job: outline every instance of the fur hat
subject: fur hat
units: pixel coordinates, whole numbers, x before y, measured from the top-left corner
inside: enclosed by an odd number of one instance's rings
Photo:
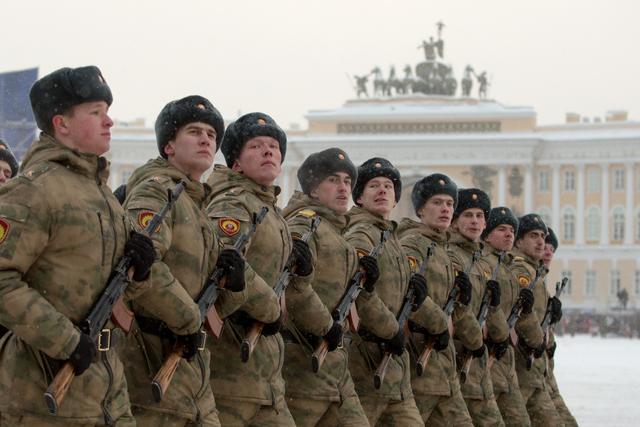
[[[221,145],[221,149],[228,167],[232,166],[239,155],[245,143],[252,138],[259,136],[268,136],[273,138],[278,141],[281,155],[281,162],[283,162],[285,157],[287,139],[285,133],[269,115],[259,112],[254,112],[242,116],[228,126]]]
[[[426,202],[430,198],[435,195],[442,194],[448,195],[452,197],[454,201],[454,208],[457,207],[458,199],[458,194],[457,186],[448,176],[438,173],[433,174],[423,178],[414,185],[411,196],[416,215],[420,209]]]
[[[551,244],[554,248],[554,252],[556,251],[559,245],[559,242],[557,237],[554,231],[549,227],[548,228],[548,233],[545,239],[545,243],[547,244]]]
[[[327,177],[337,172],[343,172],[348,174],[352,178],[351,188],[353,189],[356,181],[357,173],[355,166],[344,151],[338,148],[330,148],[323,151],[311,154],[307,157],[299,168],[297,174],[303,192],[308,195]]]
[[[383,158],[375,157],[364,162],[358,169],[357,179],[353,193],[353,200],[358,205],[357,199],[361,196],[367,183],[374,178],[382,176],[391,180],[394,186],[395,198],[396,204],[400,200],[402,187],[401,177],[399,171],[395,168],[391,162]]]
[[[455,220],[463,211],[472,208],[479,208],[484,212],[485,220],[488,220],[491,208],[491,204],[488,194],[481,190],[476,188],[472,188],[470,189],[462,189],[458,191],[458,203],[453,216]]]
[[[19,168],[18,163],[11,150],[8,144],[1,139],[0,140],[0,160],[7,162],[12,172],[11,177],[13,178],[17,173]]]
[[[491,233],[494,229],[500,225],[504,224],[511,225],[513,228],[514,236],[517,235],[519,223],[517,218],[509,208],[505,207],[494,207],[489,213],[487,221],[487,225],[485,229],[482,234],[483,239]]]
[[[545,238],[548,233],[548,229],[547,227],[539,215],[535,214],[528,214],[519,218],[519,225],[518,232],[516,235],[516,240],[521,239],[527,233],[534,230],[540,230],[544,232]]]

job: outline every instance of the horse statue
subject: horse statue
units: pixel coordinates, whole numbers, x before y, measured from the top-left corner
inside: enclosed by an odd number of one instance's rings
[[[366,83],[367,85],[369,75],[367,74],[368,75],[359,76],[355,75],[353,76],[356,81],[356,88],[357,96],[359,99],[362,93],[366,96],[364,97],[369,97],[367,90]]]
[[[383,77],[380,69],[377,65],[374,69],[372,69],[370,74],[373,74],[374,78],[373,82],[374,88],[374,95],[379,95],[383,96],[387,93],[387,89],[388,83]]]

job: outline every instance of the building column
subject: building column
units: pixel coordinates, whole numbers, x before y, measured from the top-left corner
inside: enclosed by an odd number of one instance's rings
[[[531,213],[533,209],[533,189],[532,168],[532,164],[525,165],[524,190],[525,191],[524,198],[524,210],[525,214]]]
[[[561,189],[560,182],[560,165],[554,164],[552,167],[552,227],[559,236],[561,236],[560,231],[560,193]]]
[[[633,224],[634,214],[633,216],[634,208],[634,188],[633,163],[627,162],[629,163],[625,163],[625,181],[626,198],[625,202],[626,206],[625,219],[625,225],[624,244],[633,244],[634,240],[634,229]]]
[[[498,167],[498,195],[497,206],[506,206],[506,166],[502,165]]]
[[[285,207],[293,191],[291,187],[291,178],[290,176],[291,172],[291,168],[287,167],[284,167],[281,172],[282,180],[281,188],[281,192],[278,198],[278,203],[281,207]]]
[[[608,246],[609,244],[609,213],[610,209],[609,202],[609,165],[605,163],[602,167],[601,199],[601,233],[600,244]]]
[[[577,212],[576,219],[576,239],[575,241],[576,245],[583,245],[585,241],[584,238],[585,220],[584,222],[585,214],[585,164],[579,164],[576,166],[577,172],[577,182],[576,191],[577,189],[576,208]]]

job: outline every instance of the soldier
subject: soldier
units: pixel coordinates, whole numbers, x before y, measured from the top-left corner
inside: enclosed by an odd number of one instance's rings
[[[412,267],[396,235],[397,223],[389,218],[400,199],[402,182],[399,171],[386,159],[375,157],[364,162],[358,169],[358,176],[353,195],[356,205],[349,212],[349,228],[345,235],[348,241],[354,245],[359,253],[367,253],[379,242],[381,233],[387,230],[392,230],[378,258],[380,277],[375,291],[382,303],[370,304],[360,310],[361,324],[359,332],[353,339],[349,347],[350,355],[350,367],[358,393],[371,425],[395,426],[419,425],[423,423],[412,393],[410,371],[410,357],[405,348],[404,325],[399,325],[396,320],[409,286],[413,287],[414,295],[411,319],[435,335],[446,330],[446,318],[441,310],[427,295],[427,284],[424,276],[412,272]],[[374,387],[373,376],[385,353],[390,352],[392,356],[379,390]]]
[[[546,350],[546,354],[548,361],[547,376],[546,380],[549,387],[549,393],[558,413],[559,417],[566,427],[572,427],[578,425],[573,415],[572,415],[560,393],[554,373],[554,356],[557,346],[552,330],[550,329],[549,345]],[[558,247],[558,240],[556,235],[552,229],[548,228],[549,233],[545,239],[545,250],[543,256],[543,261],[546,268],[550,268],[551,262]],[[561,301],[554,296],[548,301],[551,305],[552,313],[551,325],[555,324],[560,321],[562,316]]]
[[[403,219],[399,225],[398,232],[406,254],[416,263],[425,258],[429,247],[433,245],[433,254],[428,264],[426,277],[429,285],[428,294],[439,307],[444,306],[453,287],[457,287],[459,292],[452,318],[455,329],[466,331],[463,342],[464,347],[474,350],[482,347],[482,333],[474,316],[467,306],[471,300],[472,286],[465,274],[454,275],[453,267],[447,251],[449,235],[448,231],[457,202],[457,186],[450,178],[442,174],[432,174],[417,182],[412,191],[412,202],[420,223],[409,219]],[[416,402],[424,422],[431,425],[473,426],[472,422],[461,393],[459,380],[456,371],[454,343],[449,339],[449,332],[446,328],[443,332],[436,335],[420,332],[412,333],[410,344],[413,348],[411,365],[412,386]],[[435,350],[429,358],[422,376],[418,376],[415,366],[417,357],[431,341]]]
[[[535,316],[531,315],[533,304],[533,293],[525,288],[521,288],[515,277],[511,272],[510,267],[513,262],[513,256],[510,252],[513,247],[514,239],[518,229],[518,220],[508,207],[497,207],[490,211],[486,227],[482,234],[485,245],[483,252],[483,261],[488,263],[492,272],[497,268],[495,280],[500,286],[500,307],[505,316],[509,315],[513,306],[519,298],[525,303],[522,312],[515,326],[519,334],[527,339],[528,330],[533,329],[534,333],[538,330]],[[519,427],[530,427],[530,422],[519,386],[515,366],[514,348],[506,341],[497,341],[487,342],[491,356],[495,359],[491,368],[492,382],[496,400],[506,426]]]
[[[489,293],[489,307],[485,322],[486,330],[485,339],[489,342],[504,342],[509,335],[505,316],[499,307],[501,294],[499,284],[491,279],[491,268],[480,259],[483,248],[479,238],[485,228],[490,209],[490,199],[486,193],[476,188],[458,190],[458,203],[453,216],[449,253],[457,272],[467,272],[473,288],[472,297],[469,306],[477,316],[485,292]],[[496,402],[489,368],[487,362],[488,356],[484,345],[474,351],[465,348],[456,340],[456,351],[458,355],[459,369],[467,369],[465,358],[472,357],[465,380],[460,388],[475,426],[505,426]],[[464,330],[456,333],[465,334]]]
[[[282,332],[285,342],[285,361],[283,372],[286,383],[287,404],[297,424],[302,426],[333,425],[368,426],[368,422],[355,390],[353,381],[348,368],[348,356],[346,348],[342,344],[344,326],[333,319],[332,312],[345,292],[349,280],[360,267],[369,270],[366,281],[372,285],[376,276],[376,271],[369,268],[370,263],[375,267],[375,260],[362,257],[359,263],[354,248],[341,236],[348,222],[345,214],[348,208],[352,187],[355,183],[356,168],[343,150],[331,148],[308,156],[298,170],[298,179],[303,191],[294,193],[283,213],[288,220],[292,237],[299,238],[309,231],[313,218],[319,216],[321,220],[316,231],[308,241],[312,257],[313,271],[309,273],[297,271],[286,291],[288,315],[287,329]],[[318,373],[313,373],[309,356],[319,343],[322,336],[328,342],[330,350]],[[368,297],[366,291],[361,293],[360,300]]]
[[[136,291],[142,286],[136,283],[147,279],[154,256],[152,242],[142,234],[132,233],[128,240],[127,221],[123,210],[107,186],[108,162],[102,155],[109,150],[112,121],[108,115],[112,94],[99,69],[93,65],[74,69],[62,68],[36,81],[30,91],[30,98],[36,121],[42,132],[24,157],[20,175],[0,188],[0,322],[11,330],[0,343],[0,395],[8,397],[0,401],[1,425],[37,426],[103,425],[134,426],[122,363],[113,349],[101,348],[99,353],[94,340],[74,326],[84,318],[102,293],[114,267],[125,252],[133,259],[134,281],[126,290]],[[78,378],[72,382],[56,416],[50,415],[43,401],[44,391],[65,361],[71,362]],[[123,333],[108,321],[110,347],[114,346]]]
[[[531,287],[534,297],[532,316],[536,321],[537,329],[532,329],[527,336],[519,335],[515,353],[516,369],[521,391],[532,425],[549,426],[559,425],[560,421],[555,408],[549,394],[549,389],[545,380],[545,363],[542,331],[540,325],[545,313],[549,295],[544,285],[544,277],[547,271],[542,262],[545,242],[545,238],[548,232],[547,227],[539,216],[535,214],[529,214],[519,218],[518,232],[516,237],[512,270],[521,287],[525,288]],[[535,357],[532,366],[528,367],[528,359],[531,354]]]
[[[225,290],[221,294],[244,289],[244,262],[239,253],[231,249],[222,250],[211,223],[204,211],[206,200],[210,190],[208,185],[200,183],[201,175],[211,167],[215,153],[224,131],[224,120],[216,108],[206,99],[200,96],[189,96],[169,103],[160,112],[155,125],[159,156],[134,171],[127,184],[127,196],[124,207],[132,221],[140,228],[144,228],[151,217],[166,204],[168,191],[183,179],[188,184],[153,239],[158,256],[152,268],[150,289],[135,299],[133,309],[136,314],[136,326],[121,354],[124,361],[134,415],[139,424],[152,426],[220,425],[216,411],[214,397],[209,382],[210,355],[207,349],[202,350],[201,316],[195,300],[201,292],[210,273],[217,267],[226,272]],[[170,385],[159,404],[155,403],[151,391],[150,383],[168,354],[177,343],[183,347],[183,360],[179,363]]]
[[[311,270],[309,248],[298,239],[293,247],[287,224],[276,205],[276,199],[281,189],[273,184],[281,171],[281,164],[286,154],[286,134],[269,115],[257,112],[247,114],[239,118],[227,128],[220,148],[228,166],[216,165],[208,180],[213,191],[207,212],[223,242],[230,246],[250,226],[252,215],[267,206],[268,212],[247,247],[245,256],[248,266],[244,296],[242,300],[220,312],[222,319],[232,313],[219,340],[210,342],[211,360],[211,386],[214,391],[222,425],[280,426],[295,425],[287,406],[284,395],[284,382],[281,371],[284,355],[284,344],[279,331],[282,324],[282,317],[278,299],[272,289],[281,273],[293,248],[296,259],[296,268],[299,273]],[[246,364],[241,362],[239,344],[256,320],[265,324],[254,352]]]

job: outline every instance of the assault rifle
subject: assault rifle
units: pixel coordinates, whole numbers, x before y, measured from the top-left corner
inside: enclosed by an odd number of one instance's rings
[[[215,309],[214,305],[219,295],[219,290],[224,288],[222,281],[224,270],[220,268],[216,268],[208,278],[199,296],[196,300],[200,313],[200,317],[203,321],[204,328],[200,330],[201,336],[201,340],[199,344],[199,350],[203,350],[206,339],[206,331],[216,338],[220,336],[224,323],[217,313]],[[176,345],[167,356],[151,382],[152,392],[153,397],[156,402],[160,402],[164,394],[169,386],[173,376],[182,357],[183,349],[183,345]],[[236,240],[232,248],[241,255],[245,247],[268,212],[268,207],[262,207],[258,214],[253,213],[252,221],[250,229]]]
[[[133,321],[133,313],[127,308],[122,299],[125,291],[130,283],[134,272],[132,268],[132,258],[125,253],[112,271],[108,282],[102,294],[90,311],[87,317],[78,325],[79,329],[97,343],[99,352],[109,351],[111,343],[111,330],[104,327],[110,318],[119,327],[128,333]],[[44,393],[45,402],[50,413],[55,415],[67,392],[75,375],[75,371],[71,362],[67,361],[57,373],[53,380]],[[159,212],[155,214],[141,233],[149,238],[156,232],[164,218],[187,185],[184,181],[180,181],[173,190],[168,190],[168,201]]]
[[[405,296],[397,319],[400,329],[407,329],[408,321],[413,306],[415,295],[415,290],[413,286],[410,286]],[[383,358],[375,372],[374,377],[374,388],[379,389],[382,383],[392,356],[392,352],[385,351]],[[423,261],[417,273],[418,274],[424,277],[428,262],[432,255],[436,243],[430,243]]]
[[[545,349],[548,345],[550,327],[552,326],[551,321],[552,314],[551,311],[551,304],[548,304],[543,320],[541,323],[541,327],[543,331]],[[555,297],[559,299],[566,286],[568,281],[568,277],[564,277],[561,282],[556,283]]]
[[[364,274],[360,268],[350,280],[345,293],[334,311],[334,319],[343,326],[348,317],[350,329],[354,332],[357,332],[359,325],[359,319],[355,304],[356,299],[363,288]],[[319,345],[317,346],[312,355],[312,369],[314,373],[318,373],[328,353],[328,342],[323,338]],[[384,245],[392,230],[388,229],[381,233],[381,238],[379,243],[370,251],[369,256],[376,258]]]
[[[295,267],[295,260],[291,256],[285,266],[274,287],[274,291],[279,301],[280,305],[281,313],[286,314],[285,290],[289,283]],[[251,328],[241,343],[241,359],[245,364],[249,359],[256,345],[264,327],[264,323],[256,321]],[[321,216],[315,215],[312,220],[310,228],[300,239],[306,243],[315,232],[321,220]]]
[[[459,288],[455,285],[450,292],[447,300],[443,308],[443,310],[448,319],[451,339],[453,338],[453,329],[451,316],[455,306],[455,302],[458,300]],[[434,339],[430,338],[426,344],[416,363],[416,369],[418,376],[422,376],[426,366],[434,347]],[[481,257],[481,253],[478,249],[473,253],[471,262],[464,272],[468,274],[477,260]]]

